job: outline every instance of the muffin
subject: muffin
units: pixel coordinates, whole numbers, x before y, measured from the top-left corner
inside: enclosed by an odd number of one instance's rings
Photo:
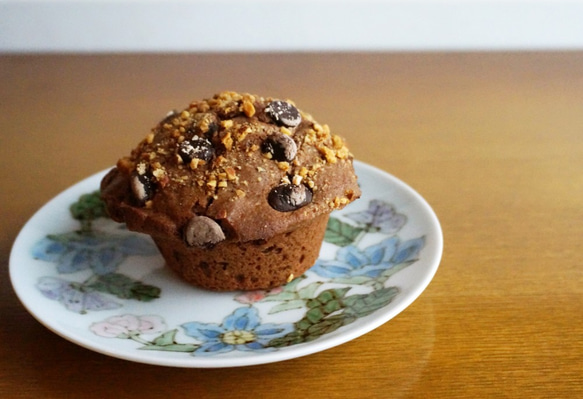
[[[282,285],[301,275],[315,263],[322,243],[329,215],[333,210],[340,209],[360,196],[351,155],[342,138],[331,133],[327,125],[319,124],[308,114],[301,111],[291,102],[244,93],[222,92],[209,99],[193,102],[184,110],[171,112],[147,134],[129,156],[121,158],[101,181],[101,195],[112,220],[125,223],[129,229],[150,235],[158,247],[168,267],[188,282],[196,286],[213,290],[245,290],[266,289]]]

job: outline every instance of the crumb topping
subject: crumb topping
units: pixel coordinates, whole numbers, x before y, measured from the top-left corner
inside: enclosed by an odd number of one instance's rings
[[[184,204],[198,214],[218,201],[236,202],[257,195],[258,190],[265,190],[265,204],[270,194],[272,208],[279,212],[292,212],[316,201],[311,207],[341,208],[359,196],[353,191],[331,197],[319,192],[327,187],[323,172],[330,166],[352,169],[352,155],[341,137],[331,133],[329,126],[315,121],[311,115],[300,110],[289,100],[284,101],[243,93],[225,91],[205,100],[193,101],[183,111],[172,111],[150,131],[129,156],[118,160],[117,168],[127,175],[149,176],[146,185],[144,177],[136,183],[136,191],[141,196],[138,205],[153,208],[157,206],[157,196],[164,197],[164,192],[192,193]],[[228,217],[223,208],[219,217]]]

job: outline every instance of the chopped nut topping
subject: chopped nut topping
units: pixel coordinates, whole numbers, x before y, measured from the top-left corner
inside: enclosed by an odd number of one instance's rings
[[[320,153],[324,156],[327,162],[332,163],[336,163],[337,160],[334,151],[327,147],[323,146],[319,146],[318,149]]]
[[[203,118],[199,123],[198,126],[201,130],[203,132],[208,132],[210,128],[210,123],[208,119],[207,118]]]
[[[160,180],[164,177],[166,173],[164,169],[162,168],[156,168],[158,169],[154,169],[152,173],[158,180]]]
[[[125,174],[142,174],[150,180],[155,193],[164,193],[163,189],[167,184],[166,190],[181,192],[193,196],[184,201],[186,214],[193,209],[198,213],[216,197],[220,200],[214,203],[219,207],[227,201],[236,201],[249,195],[254,197],[265,187],[276,187],[278,183],[299,186],[312,195],[318,187],[326,185],[327,174],[319,176],[330,164],[350,162],[352,156],[341,137],[331,133],[328,125],[318,123],[309,115],[296,108],[293,115],[288,115],[295,106],[292,101],[286,100],[286,109],[275,107],[282,101],[231,92],[222,92],[211,99],[194,102],[184,111],[175,111],[149,132],[130,156],[119,160],[117,165]],[[295,214],[314,215],[324,207],[339,208],[358,197],[358,189],[349,186],[356,191],[348,190],[337,197],[322,201],[319,192],[315,204]],[[280,157],[275,150],[265,151],[265,143],[271,137],[283,137],[297,147],[295,156]],[[212,154],[209,158],[194,155],[192,148],[198,149],[196,140],[203,140],[207,142]],[[165,206],[155,201],[164,201],[167,195],[152,196],[157,210]],[[151,201],[141,201],[140,206],[153,206]],[[271,105],[272,111],[265,110]],[[295,277],[290,275],[290,281]]]
[[[254,106],[252,102],[248,99],[247,98],[243,100],[243,104],[242,107],[244,112],[247,117],[251,117],[254,116],[256,111]]]
[[[226,167],[225,170],[227,179],[230,180],[235,180],[237,176],[235,169],[231,167]]]
[[[292,179],[292,183],[295,185],[297,185],[301,184],[302,180],[303,180],[302,176],[298,175],[294,175]]]
[[[344,145],[343,139],[336,135],[332,135],[332,141],[334,149],[338,149],[337,150],[341,149]]]
[[[197,169],[199,164],[203,164],[205,163],[204,161],[197,158],[193,158],[190,163],[189,165],[192,170],[193,170]]]
[[[197,110],[200,112],[208,112],[210,108],[209,104],[206,102],[202,102],[198,104],[197,105]]]
[[[289,162],[277,162],[278,168],[284,171],[288,171],[290,169],[290,165]]]
[[[142,162],[138,164],[136,169],[138,173],[138,174],[142,175],[146,174],[147,170],[147,165],[143,162]]]
[[[347,147],[343,146],[345,147],[340,148],[336,153],[336,156],[341,159],[345,159],[349,158],[351,154],[350,153]]]
[[[227,133],[221,140],[227,150],[228,151],[232,150],[233,140],[230,132],[227,132]]]

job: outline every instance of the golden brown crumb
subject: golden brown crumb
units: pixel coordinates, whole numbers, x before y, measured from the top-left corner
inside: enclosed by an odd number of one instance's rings
[[[344,145],[343,139],[336,135],[332,135],[332,141],[334,149],[338,149],[337,150],[341,149]]]
[[[288,171],[290,168],[290,164],[287,162],[277,162],[277,164],[278,168],[284,171]]]
[[[255,115],[255,108],[253,104],[250,100],[246,98],[246,99],[243,100],[243,106],[242,104],[243,110],[244,112],[247,117],[251,117]]]
[[[229,151],[232,149],[233,141],[232,137],[230,132],[227,132],[225,136],[221,139],[221,141],[227,150]]]
[[[327,162],[332,163],[336,163],[337,159],[336,160],[336,155],[333,150],[325,146],[318,146],[318,149],[320,153],[324,156]]]

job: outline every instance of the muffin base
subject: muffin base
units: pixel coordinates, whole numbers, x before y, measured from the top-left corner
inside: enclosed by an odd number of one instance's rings
[[[267,289],[280,286],[300,276],[313,266],[318,257],[330,214],[324,214],[299,226],[295,230],[277,235],[267,240],[257,240],[245,242],[224,241],[211,248],[199,248],[186,246],[183,241],[175,238],[152,237],[162,254],[168,267],[190,284],[206,289],[218,291],[250,290]]]

